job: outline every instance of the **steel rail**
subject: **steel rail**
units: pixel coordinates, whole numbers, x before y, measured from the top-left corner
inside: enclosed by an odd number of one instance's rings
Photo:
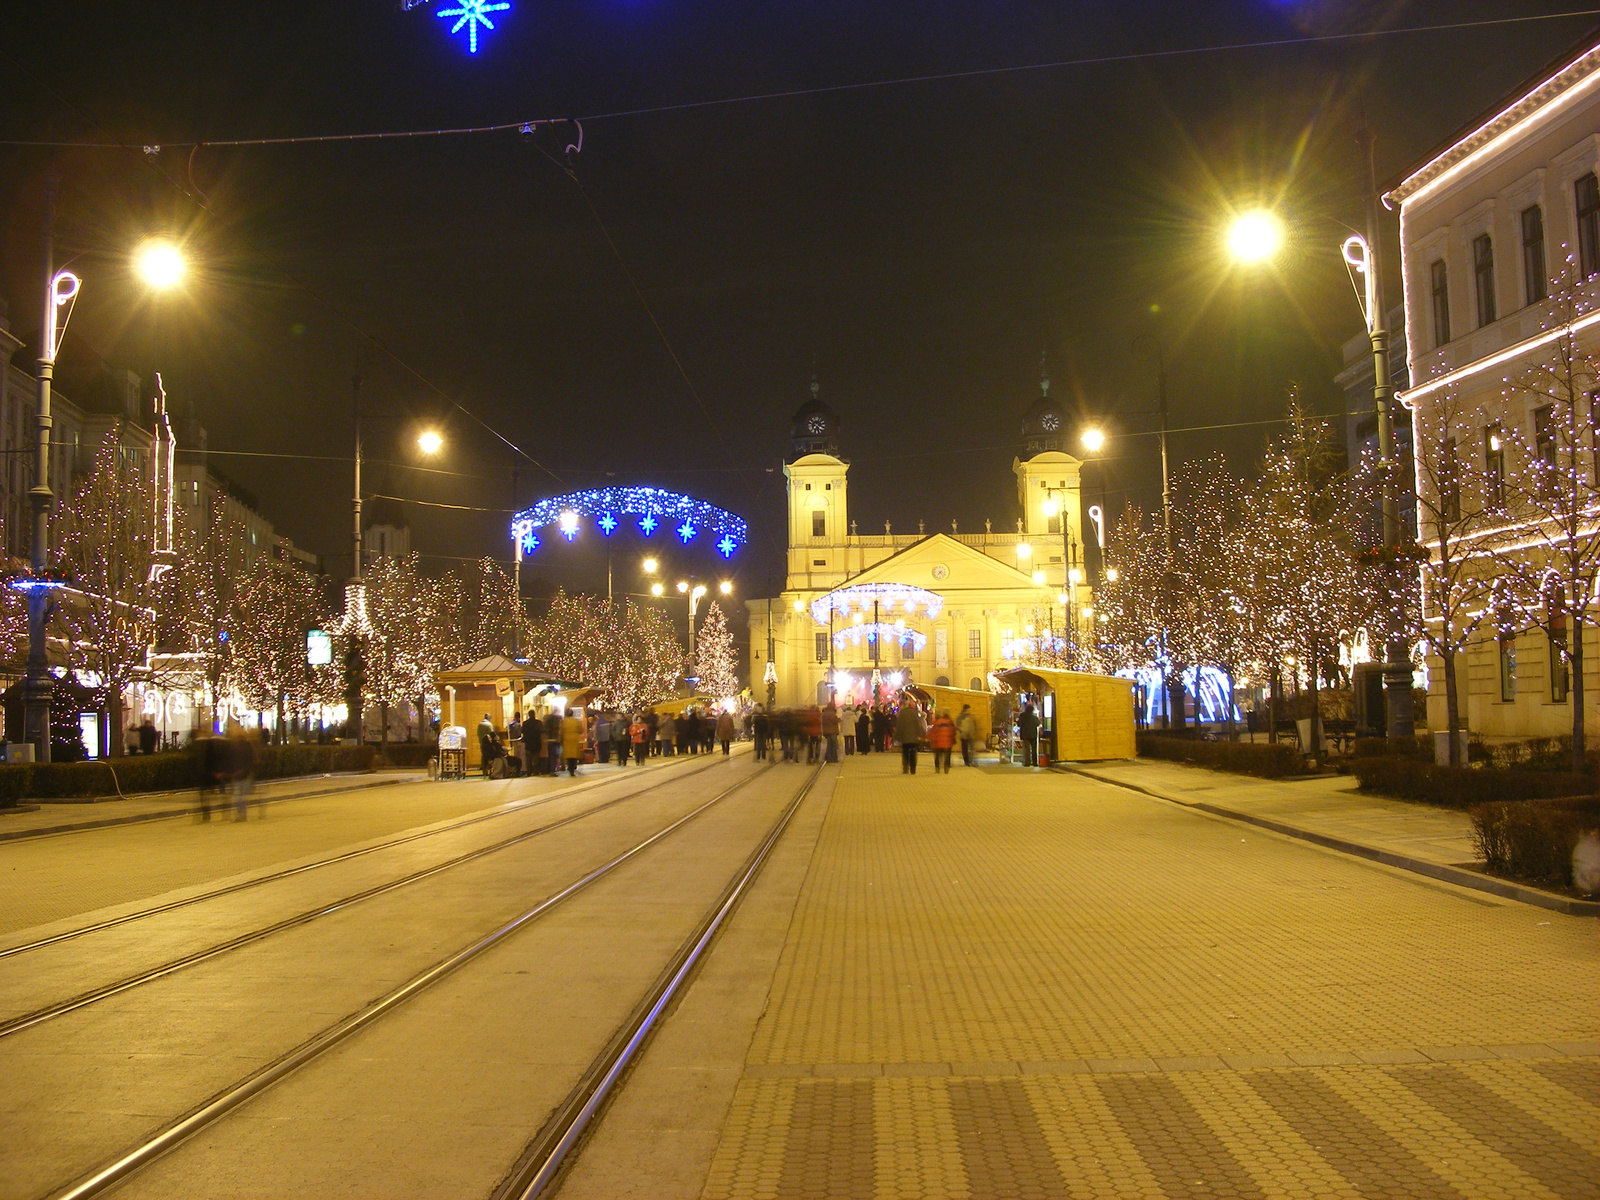
[[[499,927],[384,994],[359,1011],[340,1019],[173,1121],[135,1147],[73,1183],[48,1194],[47,1200],[85,1200],[97,1196],[375,1021],[580,892],[764,774],[760,770],[740,780],[702,804]]]
[[[461,854],[407,874],[327,902],[246,933],[20,1015],[0,1022],[0,1038],[10,1036],[90,1005],[343,910],[361,902],[383,895],[586,819],[637,798],[651,787],[645,787],[622,795],[550,823]],[[705,767],[688,774],[699,774]]]
[[[436,828],[391,839],[377,844],[286,869],[148,908],[0,950],[0,960],[186,907],[417,841],[451,832],[620,782],[625,776],[614,779],[592,780],[547,796],[513,803]],[[713,764],[681,773],[686,777],[699,774]],[[646,773],[652,775],[668,768],[653,767]],[[642,788],[628,794],[637,795],[648,789]]]
[[[697,929],[685,941],[647,993],[586,1070],[581,1079],[547,1121],[493,1193],[490,1200],[536,1200],[556,1181],[568,1156],[599,1113],[681,987],[692,974],[723,924],[736,908],[822,771],[818,764]]]

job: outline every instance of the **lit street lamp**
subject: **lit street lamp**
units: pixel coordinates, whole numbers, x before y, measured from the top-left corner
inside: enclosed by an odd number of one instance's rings
[[[141,244],[134,256],[135,269],[147,285],[158,290],[165,290],[179,284],[185,273],[186,265],[181,249],[166,239],[152,238]]]

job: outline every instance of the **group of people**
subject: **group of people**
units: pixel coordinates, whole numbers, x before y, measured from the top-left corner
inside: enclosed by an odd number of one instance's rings
[[[960,743],[964,764],[972,767],[980,730],[969,705],[963,705],[959,716],[952,718],[948,710],[937,710],[930,720],[920,704],[908,694],[902,693],[896,706],[885,703],[841,707],[834,703],[770,711],[759,705],[746,717],[757,760],[772,757],[774,741],[783,761],[810,763],[839,761],[841,739],[844,755],[884,753],[897,746],[901,751],[903,773],[914,774],[924,742],[933,751],[935,772],[949,772],[954,747]]]
[[[642,766],[650,757],[714,752],[719,742],[724,755],[728,755],[738,727],[729,711],[714,713],[700,707],[690,707],[678,714],[648,710],[634,714],[572,710],[564,714],[553,711],[523,720],[519,711],[512,716],[503,744],[488,712],[477,728],[484,776],[512,774],[559,774],[563,769],[572,777],[585,761],[627,765],[631,758]]]

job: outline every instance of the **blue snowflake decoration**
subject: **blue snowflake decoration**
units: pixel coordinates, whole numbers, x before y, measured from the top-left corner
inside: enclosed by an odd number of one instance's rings
[[[531,553],[537,549],[541,543],[540,539],[536,535],[530,531],[523,538],[523,548],[525,553]]]
[[[485,29],[492,30],[496,28],[488,14],[510,10],[511,5],[505,0],[457,0],[457,7],[437,10],[438,17],[446,19],[458,18],[450,31],[454,35],[465,27],[468,33],[469,53],[476,54],[478,47],[478,28],[481,24]]]
[[[722,557],[729,558],[749,540],[747,522],[733,513],[695,497],[649,487],[609,487],[544,498],[515,515],[511,524],[513,538],[522,537],[541,526],[556,525],[560,530],[563,514],[591,517],[607,537],[620,528],[623,518],[635,518],[639,530],[647,538],[660,528],[673,529],[686,544],[704,534]]]

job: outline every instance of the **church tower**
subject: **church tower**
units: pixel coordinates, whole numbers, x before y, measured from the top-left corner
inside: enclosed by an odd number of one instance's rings
[[[846,483],[849,464],[840,458],[839,421],[837,414],[819,399],[820,386],[814,378],[811,385],[812,399],[797,409],[791,424],[790,449],[783,469],[788,482],[789,536],[788,586],[791,591],[830,587],[846,573],[845,549],[849,532]]]
[[[1022,427],[1025,457],[1013,461],[1024,530],[1035,548],[1034,568],[1045,571],[1048,586],[1065,586],[1071,569],[1084,567],[1080,481],[1080,460],[1067,453],[1068,435],[1065,413],[1049,393],[1050,381],[1041,368],[1040,395],[1023,414]]]

